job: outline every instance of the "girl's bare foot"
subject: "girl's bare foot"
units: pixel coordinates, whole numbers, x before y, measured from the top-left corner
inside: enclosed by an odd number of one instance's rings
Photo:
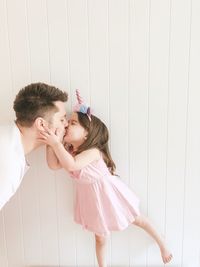
[[[164,265],[165,264],[170,262],[172,258],[172,255],[170,251],[165,247],[162,249],[161,250],[161,254]]]

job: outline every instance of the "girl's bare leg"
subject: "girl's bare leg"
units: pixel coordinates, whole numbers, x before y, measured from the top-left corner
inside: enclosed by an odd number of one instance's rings
[[[107,267],[106,260],[106,248],[107,238],[105,237],[95,235],[96,249],[96,254],[99,267]]]
[[[150,222],[145,216],[141,215],[138,215],[133,223],[133,224],[138,226],[144,230],[155,240],[158,245],[160,249],[161,254],[163,262],[166,263],[170,262],[172,258],[172,254],[171,253],[168,249],[163,238],[161,237],[153,226]]]

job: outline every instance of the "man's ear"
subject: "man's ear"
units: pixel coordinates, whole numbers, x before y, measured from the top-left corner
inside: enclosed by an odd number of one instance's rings
[[[34,124],[37,129],[37,130],[42,131],[44,130],[44,126],[47,126],[47,124],[45,120],[43,118],[39,117],[38,118],[37,117],[34,123]]]

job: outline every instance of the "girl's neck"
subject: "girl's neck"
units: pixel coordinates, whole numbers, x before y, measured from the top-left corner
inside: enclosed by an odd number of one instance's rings
[[[73,147],[73,152],[75,153],[78,149],[83,143],[84,142],[77,142],[75,143],[71,143],[72,149]]]
[[[67,144],[66,142],[65,146],[66,150],[72,155],[75,156],[77,149],[76,150],[72,144]]]

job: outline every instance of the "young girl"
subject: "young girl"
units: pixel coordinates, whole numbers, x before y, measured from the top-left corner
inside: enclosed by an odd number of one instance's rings
[[[135,194],[114,174],[115,170],[115,164],[112,159],[109,151],[108,144],[109,135],[107,128],[103,122],[95,116],[90,114],[90,108],[85,105],[77,91],[78,104],[75,108],[69,120],[63,140],[65,147],[60,140],[61,138],[48,129],[41,133],[41,138],[47,145],[47,161],[50,168],[55,169],[63,167],[69,172],[74,179],[76,192],[75,203],[74,218],[77,223],[82,225],[86,229],[94,233],[96,242],[96,253],[99,267],[106,267],[105,249],[106,245],[107,237],[111,231],[120,231],[133,224],[138,226],[145,230],[158,244],[161,254],[163,262],[167,263],[172,259],[172,255],[168,250],[164,241],[151,224],[146,217],[140,214],[139,207],[139,200]]]

